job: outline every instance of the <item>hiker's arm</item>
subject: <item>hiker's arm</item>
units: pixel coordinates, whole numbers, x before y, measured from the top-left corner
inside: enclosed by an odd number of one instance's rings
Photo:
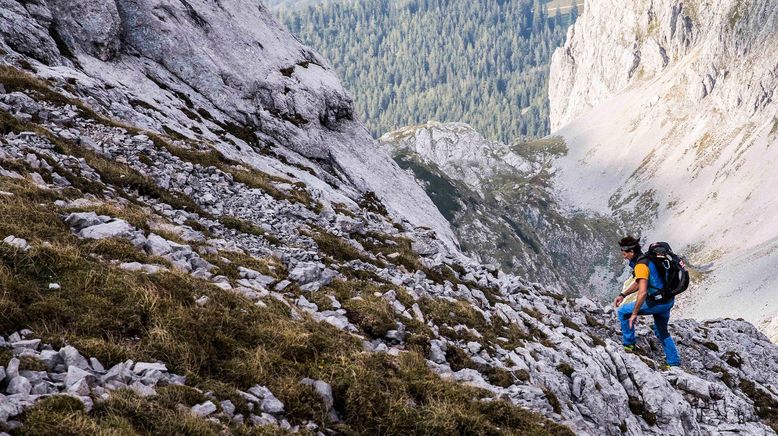
[[[637,291],[638,290],[638,286],[637,282],[633,282],[628,288],[614,298],[614,307],[619,307],[625,298],[625,297]]]
[[[632,327],[640,309],[645,300],[647,296],[648,284],[648,280],[644,279],[638,279],[638,293],[635,305],[631,316],[629,320],[630,324],[630,327]]]

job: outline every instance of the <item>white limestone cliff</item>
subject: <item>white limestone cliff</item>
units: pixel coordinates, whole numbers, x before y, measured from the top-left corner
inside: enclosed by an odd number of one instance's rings
[[[778,340],[775,320],[778,316],[778,282],[770,271],[778,262],[778,228],[773,223],[778,203],[772,191],[778,184],[778,116],[774,96],[778,81],[778,5],[772,0],[736,0],[716,2],[666,0],[625,2],[593,0],[569,32],[566,44],[554,53],[549,90],[553,133],[564,137],[571,152],[557,161],[557,185],[566,201],[574,208],[617,213],[633,230],[653,239],[667,240],[699,266],[695,289],[679,301],[685,315],[701,318],[717,316],[742,317],[758,324],[774,340]]]

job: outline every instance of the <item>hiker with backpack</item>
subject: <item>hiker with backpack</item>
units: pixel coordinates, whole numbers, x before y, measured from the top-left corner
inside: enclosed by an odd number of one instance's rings
[[[670,312],[674,304],[674,296],[688,288],[688,276],[683,261],[673,253],[669,245],[663,242],[653,243],[646,254],[642,252],[640,240],[628,235],[619,242],[622,254],[633,270],[634,283],[616,297],[613,305],[618,308],[618,314],[621,326],[624,349],[628,351],[635,351],[635,326],[638,315],[653,315],[654,323],[653,329],[663,348],[666,360],[666,367],[680,366],[681,362],[676,346],[668,330]],[[635,301],[622,304],[626,297],[634,292],[638,293]]]

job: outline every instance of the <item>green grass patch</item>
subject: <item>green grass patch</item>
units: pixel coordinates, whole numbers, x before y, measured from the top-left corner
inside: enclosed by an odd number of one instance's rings
[[[538,311],[533,308],[529,307],[523,307],[522,310],[523,311],[529,315],[537,320],[542,322],[544,318],[542,314]]]
[[[735,387],[733,376],[725,369],[719,365],[716,365],[711,368],[712,371],[717,372],[721,375],[722,380],[728,387],[733,388]]]
[[[342,238],[331,234],[322,229],[315,229],[311,236],[316,243],[320,251],[330,257],[339,261],[347,262],[355,260],[361,260],[361,261],[374,264],[380,267],[384,267],[384,263],[379,260],[372,258],[355,247],[349,244]]]
[[[483,332],[491,328],[481,313],[474,309],[470,303],[461,300],[451,301],[441,299],[425,298],[420,299],[419,304],[425,316],[439,326],[445,325],[454,326],[461,324],[478,331]]]
[[[392,308],[384,298],[364,292],[360,297],[349,299],[341,303],[347,312],[347,316],[351,322],[355,324],[368,335],[373,338],[381,338],[385,336],[388,331],[396,328],[395,314]]]
[[[628,406],[630,410],[634,415],[641,416],[648,425],[653,426],[657,424],[657,418],[655,414],[649,410],[645,408],[644,403],[640,400],[636,398],[630,397],[628,402]]]
[[[551,406],[554,412],[558,414],[561,413],[561,405],[557,397],[551,390],[547,388],[543,388],[544,395],[545,395],[548,402]]]
[[[565,362],[562,362],[556,366],[556,369],[568,377],[571,377],[574,372],[574,370],[572,366]]]
[[[594,334],[589,335],[591,336],[592,341],[595,346],[600,346],[605,347],[606,345],[605,341],[599,336]]]
[[[719,351],[719,349],[718,345],[712,342],[704,342],[703,344],[704,346],[712,351],[717,352]]]
[[[750,380],[741,379],[739,384],[740,390],[752,400],[758,416],[769,426],[778,433],[778,402],[769,393],[758,387]]]
[[[581,330],[580,326],[568,318],[563,316],[561,319],[562,324],[566,327],[572,329],[576,331],[581,332]]]
[[[25,356],[27,355],[19,357],[20,362],[19,367],[20,371],[24,370],[35,371],[47,371],[48,369],[46,364],[40,360],[32,356]]]
[[[604,326],[598,319],[593,316],[589,314],[586,314],[585,317],[587,324],[591,327],[595,328],[599,328]]]

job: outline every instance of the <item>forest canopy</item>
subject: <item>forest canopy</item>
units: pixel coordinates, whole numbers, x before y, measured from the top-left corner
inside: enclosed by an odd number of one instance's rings
[[[575,0],[555,2],[550,13],[548,4],[539,0],[366,0],[354,1],[332,0],[316,3],[301,0],[281,4],[275,11],[293,34],[319,52],[330,62],[354,97],[357,111],[375,137],[397,128],[433,120],[466,122],[487,137],[505,142],[543,136],[549,133],[548,85],[549,65],[554,49],[564,43],[567,29],[578,13]]]

